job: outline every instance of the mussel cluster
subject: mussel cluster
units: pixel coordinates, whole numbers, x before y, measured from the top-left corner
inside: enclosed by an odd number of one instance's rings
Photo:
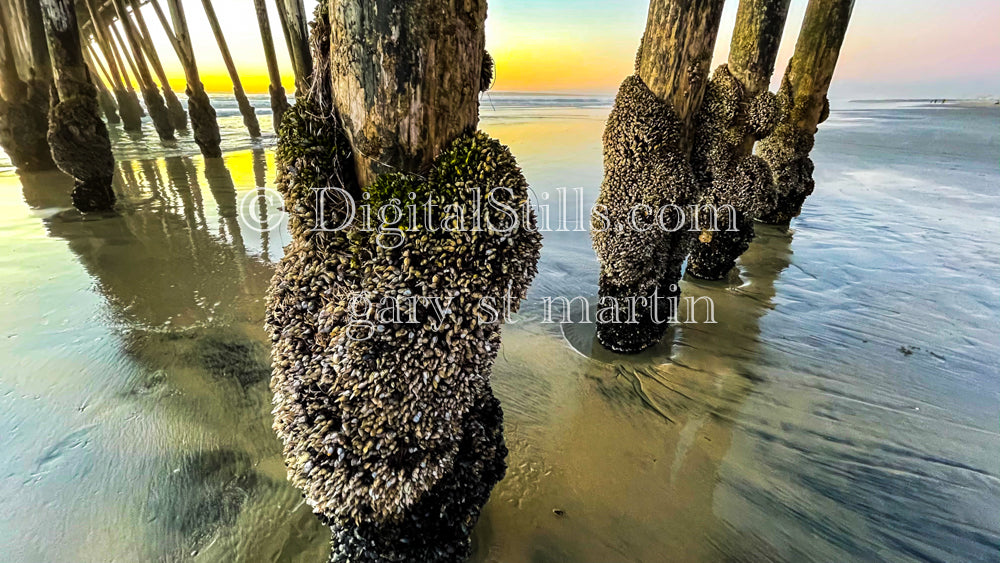
[[[24,83],[23,95],[18,99],[0,100],[0,145],[9,156],[13,164],[22,171],[33,171],[49,169],[54,166],[47,140],[49,100],[49,83],[39,79],[32,79]]]
[[[76,179],[72,197],[74,206],[81,211],[108,210],[114,205],[115,197],[111,187],[114,170],[114,162],[107,127],[101,118],[97,101],[97,90],[91,83],[84,83],[77,86],[78,95],[61,99],[50,109],[47,138],[53,159],[59,169]]]
[[[598,322],[597,335],[602,345],[617,352],[636,353],[659,341],[666,329],[670,302],[677,297],[682,265],[687,255],[691,237],[686,228],[674,228],[680,216],[675,209],[685,210],[696,201],[697,186],[681,140],[682,126],[673,109],[654,94],[638,76],[632,75],[620,87],[604,133],[604,178],[592,223],[593,244],[601,265],[600,276],[601,307],[619,310],[613,322]]]
[[[289,479],[304,492],[307,503],[334,530],[332,561],[460,561],[469,554],[469,534],[493,486],[505,473],[502,413],[490,387],[490,372],[499,348],[503,315],[493,314],[506,304],[515,311],[536,272],[540,244],[525,179],[507,147],[479,132],[465,134],[439,155],[427,177],[398,173],[382,175],[367,188],[358,188],[351,168],[349,147],[335,119],[302,99],[284,115],[277,153],[279,189],[285,198],[293,239],[275,274],[268,296],[266,328],[273,341],[274,428],[283,443]],[[315,188],[338,187],[372,205],[419,205],[418,222],[392,231],[368,228],[342,197],[321,202]]]
[[[769,136],[763,139],[758,145],[757,153],[769,166],[773,172],[776,200],[774,207],[767,213],[763,213],[755,217],[758,221],[771,224],[786,225],[795,217],[799,215],[805,200],[814,191],[815,183],[813,177],[814,165],[809,155],[814,145],[815,131],[807,130],[797,125],[793,116],[796,110],[796,104],[792,85],[786,73],[778,93],[778,101],[784,113],[784,117]],[[829,115],[829,100],[825,99],[819,122],[824,122]]]
[[[770,214],[776,205],[776,195],[771,170],[763,159],[753,155],[745,144],[769,136],[781,118],[781,109],[775,95],[765,91],[751,98],[725,65],[720,65],[713,74],[697,117],[691,162],[701,193],[698,211],[698,226],[701,230],[698,241],[692,244],[687,270],[694,277],[712,280],[722,279],[734,267],[736,259],[747,249],[754,236],[753,218]]]

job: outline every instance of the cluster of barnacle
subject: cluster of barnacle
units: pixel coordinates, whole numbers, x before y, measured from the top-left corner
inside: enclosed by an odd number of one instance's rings
[[[160,138],[165,139],[174,139],[174,131],[171,121],[170,114],[165,101],[161,94],[156,88],[151,86],[142,88],[142,95],[145,102],[147,111]]]
[[[599,323],[597,333],[600,341],[606,348],[625,353],[638,352],[660,340],[666,328],[665,320],[669,315],[663,304],[676,295],[683,262],[687,254],[690,236],[684,229],[673,231],[660,225],[659,210],[673,204],[683,208],[696,201],[697,187],[681,143],[681,124],[671,107],[656,96],[637,75],[625,79],[619,90],[604,133],[604,158],[605,176],[595,209],[604,217],[594,216],[593,244],[601,265],[600,282],[601,297],[614,300],[623,308],[632,307],[636,313],[635,319],[618,318],[613,322]],[[659,318],[652,312],[654,295],[659,298]],[[673,214],[667,213],[664,223],[671,224]]]
[[[770,135],[759,143],[757,153],[770,167],[773,173],[775,192],[777,200],[775,206],[769,211],[754,217],[761,222],[773,224],[787,224],[800,213],[805,199],[813,192],[815,185],[813,177],[814,165],[809,156],[814,144],[814,133],[797,126],[791,116],[796,109],[792,85],[786,73],[778,94],[778,99],[784,111],[785,116]],[[825,121],[829,114],[829,102],[825,99],[819,123]]]
[[[692,247],[687,270],[693,276],[704,279],[721,279],[733,268],[736,259],[748,248],[754,236],[753,218],[771,212],[776,203],[771,170],[762,159],[749,153],[753,142],[771,134],[781,117],[781,109],[775,96],[767,91],[750,98],[739,81],[730,73],[727,65],[721,65],[713,74],[697,117],[692,156],[692,166],[701,191],[698,225],[702,230],[697,241]]]
[[[532,214],[528,224],[509,229],[511,217],[500,205],[476,205],[477,192],[510,209],[524,210],[529,196],[526,182],[508,148],[480,132],[465,135],[440,154],[427,178],[395,173],[381,176],[362,192],[350,174],[348,146],[334,116],[326,115],[305,98],[284,116],[277,154],[279,189],[284,196],[294,239],[276,272],[268,297],[267,328],[273,340],[274,428],[282,440],[290,480],[305,493],[307,503],[334,529],[333,561],[454,561],[467,555],[469,532],[493,486],[505,473],[502,417],[488,380],[500,343],[500,326],[481,308],[486,297],[500,308],[508,294],[513,307],[523,299],[534,276],[541,245]],[[403,244],[391,249],[378,230],[368,231],[356,223],[339,232],[313,231],[319,218],[313,187],[341,186],[373,202],[373,207],[412,192],[421,206],[431,199],[430,224],[405,225]],[[349,212],[344,206],[324,205],[327,224],[341,224]],[[463,210],[468,229],[456,228],[455,204]],[[387,315],[379,305],[384,298],[393,306]],[[447,307],[440,316],[433,302]],[[355,330],[364,323],[371,328],[362,333]],[[417,216],[427,221],[424,207]]]
[[[61,99],[50,109],[50,123],[47,137],[53,159],[60,169],[77,180],[72,195],[74,206],[83,211],[110,209],[115,201],[111,185],[114,169],[114,162],[107,128],[99,113],[96,88],[88,82],[77,85],[78,95]]]
[[[0,100],[0,144],[18,169],[26,171],[49,169],[53,163],[46,137],[48,128],[49,84],[36,78],[25,83],[25,95],[20,99]]]
[[[495,77],[495,60],[488,52],[484,50],[483,55],[483,60],[481,68],[480,87],[480,92],[486,92],[492,87]]]
[[[141,130],[141,120],[145,113],[139,101],[138,96],[134,90],[115,89],[115,96],[123,126],[128,131],[134,131]],[[189,111],[193,111],[190,106],[189,100]]]
[[[189,111],[194,140],[206,157],[214,158],[221,157],[221,134],[216,117],[216,113],[207,95],[203,89],[193,90],[189,86],[187,90]]]

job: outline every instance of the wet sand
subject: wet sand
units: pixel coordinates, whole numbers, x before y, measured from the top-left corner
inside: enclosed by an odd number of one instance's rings
[[[816,139],[817,190],[790,231],[765,227],[729,281],[710,284],[685,281],[684,293],[714,299],[718,324],[678,325],[656,349],[636,357],[617,357],[594,346],[592,325],[543,323],[543,298],[597,295],[597,264],[586,231],[546,232],[539,276],[516,323],[507,327],[493,382],[505,410],[510,470],[496,490],[475,532],[476,562],[991,560],[1000,548],[997,392],[1000,226],[996,223],[1000,116],[991,108],[848,104],[836,108]],[[118,139],[118,192],[128,204],[118,216],[83,218],[69,207],[69,180],[57,174],[0,175],[2,311],[0,334],[0,431],[6,437],[0,469],[4,519],[0,539],[11,561],[194,560],[323,561],[330,541],[285,476],[272,430],[262,295],[287,237],[274,207],[255,187],[273,182],[272,138],[256,148],[239,135],[239,117],[226,116],[223,123],[228,151],[223,159],[204,161],[185,139],[165,151],[152,140]],[[600,138],[608,108],[604,100],[492,96],[484,105],[483,128],[511,146],[535,192],[555,199],[559,187],[582,187],[585,210],[594,203],[601,178]],[[563,211],[552,205],[553,226]],[[565,213],[577,217],[572,197]],[[262,216],[273,230],[260,232]]]

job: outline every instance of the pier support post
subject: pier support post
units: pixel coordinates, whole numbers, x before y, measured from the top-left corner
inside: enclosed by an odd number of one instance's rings
[[[269,88],[271,106],[272,110],[274,131],[278,134],[283,115],[290,107],[287,99],[287,95],[281,83],[281,79],[265,0],[254,0],[255,8],[268,70],[270,83]]]
[[[108,64],[108,70],[112,80],[113,93],[118,105],[119,114],[125,131],[136,133],[141,132],[143,111],[129,79],[123,63],[116,50],[103,19],[96,10],[95,4],[96,0],[85,0],[95,41]]]
[[[304,93],[309,86],[309,79],[312,73],[313,66],[309,42],[309,31],[307,25],[307,19],[303,0],[275,0],[278,9],[279,19],[286,41],[295,76],[296,90],[296,95]]]
[[[105,118],[109,124],[117,124],[121,122],[121,118],[118,114],[118,109],[113,96],[97,72],[98,68],[110,84],[112,80],[107,70],[98,58],[93,54],[91,45],[89,43],[83,52],[92,81],[98,90],[98,100],[99,106]]]
[[[18,72],[13,45],[16,36],[7,13],[7,6],[0,4],[0,68],[0,144],[18,169],[25,171],[47,170],[55,167],[47,140],[49,96],[47,89],[48,82],[40,78],[32,78],[24,82]]]
[[[180,0],[167,0],[173,25],[168,20],[157,0],[149,0],[181,63],[185,73],[189,112],[194,139],[205,157],[214,158],[221,157],[221,135],[217,121],[217,115],[205,90],[199,74],[185,14]]]
[[[176,130],[183,130],[187,128],[187,114],[174,91],[170,86],[167,76],[163,67],[141,10],[140,0],[131,0],[132,10],[132,15],[138,28],[138,35],[144,52],[160,82],[162,91],[166,104],[171,123]]]
[[[697,241],[692,244],[687,271],[693,277],[710,280],[721,280],[734,268],[736,259],[748,248],[754,236],[753,217],[772,212],[775,204],[774,186],[771,171],[765,162],[752,154],[755,142],[771,134],[781,117],[777,97],[768,91],[788,11],[790,0],[740,0],[727,64],[716,69],[697,120],[696,139],[692,157],[695,175],[703,193],[700,201],[699,226],[702,230]]]
[[[123,46],[127,54],[131,50],[134,71],[140,86],[147,111],[161,140],[168,141],[175,140],[175,129],[164,99],[156,87],[145,58],[138,33],[130,17],[123,0],[111,0],[114,6],[127,40],[128,46]],[[117,35],[117,28],[112,28]]]
[[[110,210],[116,201],[112,187],[114,163],[107,127],[99,114],[96,89],[92,83],[84,60],[74,0],[40,0],[55,81],[55,90],[58,97],[50,111],[48,138],[53,159],[61,170],[76,179],[76,185],[72,193],[74,206],[83,212]]]
[[[776,189],[777,203],[772,212],[755,216],[761,222],[786,225],[801,212],[802,205],[815,187],[813,176],[814,166],[809,156],[819,124],[826,120],[829,113],[828,91],[847,29],[854,4],[854,0],[810,0],[793,56],[785,73],[778,96],[786,114],[773,133],[758,144],[758,153],[772,168]]]
[[[651,0],[645,30],[636,60],[636,74],[626,79],[620,88],[604,134],[604,179],[593,219],[593,243],[601,264],[600,285],[600,308],[607,313],[598,317],[597,338],[606,348],[623,353],[637,353],[659,342],[666,330],[679,294],[680,270],[689,250],[691,239],[683,213],[698,199],[698,187],[694,179],[690,161],[696,115],[701,105],[725,0]]]
[[[513,225],[472,204],[478,188],[484,198],[521,210],[528,200],[528,186],[508,149],[478,131],[478,97],[483,76],[486,0],[381,2],[339,0],[320,4],[312,28],[312,83],[298,91],[296,104],[284,116],[276,155],[279,190],[285,198],[293,240],[278,268],[268,295],[266,328],[273,341],[275,429],[283,443],[290,480],[305,493],[307,503],[333,530],[332,562],[416,561],[430,563],[465,561],[470,551],[469,535],[493,487],[506,471],[501,409],[490,387],[490,372],[499,347],[501,319],[484,320],[477,313],[483,299],[517,308],[535,274],[540,242],[532,213]],[[468,220],[492,221],[495,229],[435,229],[409,225],[394,244],[356,223],[341,231],[323,232],[322,227],[344,219],[346,207],[333,201],[317,206],[315,188],[340,187],[361,202],[366,195],[375,207],[412,194],[437,226],[453,206],[463,209]],[[432,295],[455,296],[442,326],[435,325],[428,309],[401,304],[415,322],[376,321],[375,307],[366,310],[351,296],[368,295],[376,303],[393,295],[425,300]],[[367,338],[354,321],[375,322]]]
[[[233,84],[234,95],[237,101],[244,123],[252,137],[257,138],[261,136],[261,132],[254,108],[250,103],[243,88],[239,74],[236,68],[214,9],[210,0],[202,0],[202,2],[222,56]]]
[[[144,87],[135,62],[132,57],[128,47],[118,30],[111,22],[105,22],[106,28],[114,55],[122,71],[123,78],[128,85],[128,92],[129,96],[133,101],[133,105],[139,109],[139,115],[143,117],[147,115],[147,111],[139,102],[139,97],[133,87],[132,81],[129,74],[129,70],[132,72],[131,77],[135,77],[135,85],[141,92]]]

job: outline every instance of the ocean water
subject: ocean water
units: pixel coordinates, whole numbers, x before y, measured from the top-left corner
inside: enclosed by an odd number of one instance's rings
[[[596,200],[601,180],[601,132],[612,101],[607,97],[535,96],[495,93],[484,96],[481,128],[511,146],[541,204],[550,204],[539,275],[516,322],[507,326],[492,382],[505,410],[509,471],[487,505],[474,536],[476,562],[843,561],[996,561],[1000,550],[1000,429],[998,425],[1000,280],[1000,113],[993,107],[932,106],[919,103],[838,103],[816,140],[817,190],[790,229],[765,227],[728,282],[683,282],[684,295],[713,299],[717,323],[678,324],[654,350],[632,357],[615,356],[594,345],[592,324],[545,322],[545,298],[596,297],[598,265],[587,234],[574,220]],[[164,147],[149,126],[141,139],[114,130],[120,214],[82,217],[69,206],[70,181],[59,173],[17,175],[7,164],[0,172],[0,307],[0,543],[5,561],[325,561],[329,536],[285,479],[279,444],[271,431],[268,346],[262,330],[264,290],[289,238],[273,194],[273,135],[250,142],[231,99],[218,98],[226,155],[206,161],[187,135]],[[255,98],[264,131],[271,130],[264,97]]]

